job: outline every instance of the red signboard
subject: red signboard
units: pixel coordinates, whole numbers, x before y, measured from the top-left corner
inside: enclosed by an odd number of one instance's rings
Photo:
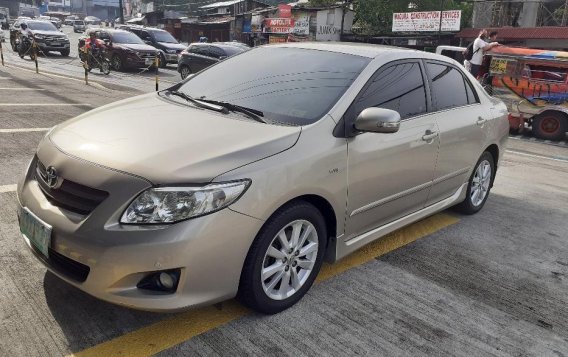
[[[291,31],[294,26],[294,19],[290,18],[268,18],[264,20],[265,32],[270,33],[286,34],[291,32]]]
[[[265,26],[268,27],[293,27],[294,25],[294,20],[291,18],[266,18],[265,21]]]
[[[292,6],[291,5],[283,4],[279,4],[278,7],[279,12],[279,16],[282,18],[290,18],[291,16],[291,10]]]

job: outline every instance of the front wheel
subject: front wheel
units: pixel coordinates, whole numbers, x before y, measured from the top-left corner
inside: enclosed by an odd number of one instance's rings
[[[61,56],[66,57],[68,57],[70,55],[70,51],[69,49],[67,50],[60,51]]]
[[[181,78],[184,79],[188,77],[191,73],[191,69],[188,66],[184,65],[183,65],[180,70]]]
[[[108,75],[110,74],[111,70],[111,66],[109,61],[107,60],[103,60],[101,64],[101,69],[103,74]]]
[[[465,200],[455,207],[456,209],[462,213],[467,214],[474,214],[481,210],[487,200],[493,181],[495,173],[495,165],[493,157],[491,153],[485,151],[479,159],[469,180],[466,196]]]
[[[113,56],[111,61],[112,69],[116,71],[118,71],[122,70],[123,66],[121,58],[117,55]]]
[[[268,314],[274,314],[289,308],[301,299],[312,285],[321,267],[326,246],[327,236],[325,221],[319,210],[308,202],[299,201],[288,205],[279,210],[268,220],[259,233],[252,245],[247,256],[241,275],[238,298],[243,304],[257,311]]]
[[[167,64],[167,61],[164,55],[162,54],[160,54],[159,59],[159,68],[166,68]]]

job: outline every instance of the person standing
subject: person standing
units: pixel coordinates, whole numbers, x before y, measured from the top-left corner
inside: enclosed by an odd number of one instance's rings
[[[484,54],[492,48],[501,45],[497,42],[487,42],[486,40],[491,41],[492,38],[496,39],[497,35],[497,31],[492,31],[489,35],[489,39],[488,38],[487,30],[483,29],[479,34],[479,35],[474,42],[473,47],[473,55],[470,61],[471,67],[470,72],[474,77],[478,77]]]

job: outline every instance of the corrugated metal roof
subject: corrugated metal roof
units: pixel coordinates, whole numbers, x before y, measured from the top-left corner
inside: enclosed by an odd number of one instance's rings
[[[488,32],[494,30],[498,32],[497,41],[502,40],[516,40],[539,39],[568,39],[568,27],[537,27],[535,28],[487,28]],[[459,38],[470,39],[476,38],[482,29],[478,28],[468,28],[461,31],[455,36]]]
[[[223,7],[233,5],[242,1],[244,0],[229,0],[231,1],[219,2],[206,5],[199,7],[202,9],[207,9]]]

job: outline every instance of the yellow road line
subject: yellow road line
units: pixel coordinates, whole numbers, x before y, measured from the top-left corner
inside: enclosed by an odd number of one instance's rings
[[[74,354],[67,357],[111,356],[132,357],[150,356],[165,350],[201,334],[225,324],[249,313],[248,309],[231,300],[222,304],[221,310],[213,306],[187,311],[165,320],[153,324]],[[365,263],[375,258],[433,233],[459,221],[456,217],[443,213],[428,218],[394,232],[377,241],[372,243],[334,264],[324,264],[315,282],[321,282],[342,273],[347,270]]]

